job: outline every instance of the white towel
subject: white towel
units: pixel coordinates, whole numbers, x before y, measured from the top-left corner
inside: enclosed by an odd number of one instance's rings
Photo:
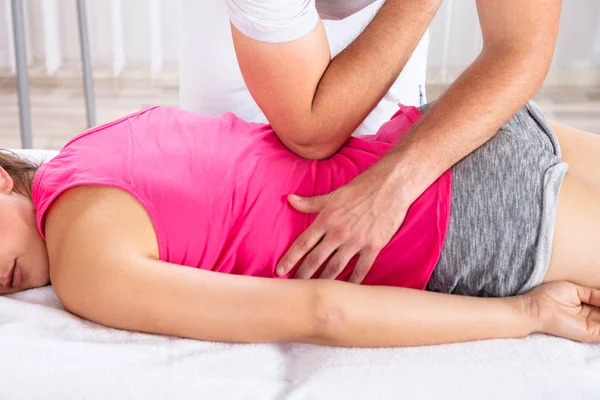
[[[328,399],[518,399],[600,399],[600,345],[588,345],[537,334],[522,340],[499,340],[450,345],[397,349],[350,349],[292,344],[230,344],[198,341],[129,332],[107,328],[81,319],[64,310],[50,286],[0,298],[0,399]]]

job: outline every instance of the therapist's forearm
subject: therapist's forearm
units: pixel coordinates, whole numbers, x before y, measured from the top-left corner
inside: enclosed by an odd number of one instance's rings
[[[335,146],[329,146],[331,150],[337,150],[380,101],[400,74],[430,23],[441,1],[437,0],[388,0],[382,7],[377,15],[356,40],[334,58],[324,72],[315,90],[311,111],[311,116],[314,135],[306,138],[307,143],[317,144],[334,142]]]
[[[392,179],[402,183],[399,188],[402,198],[411,203],[442,174],[462,159],[492,138],[500,127],[533,96],[540,87],[547,73],[551,57],[524,49],[515,49],[498,47],[483,52],[476,60],[456,81],[420,121],[409,135],[381,161],[382,165],[388,164],[389,170],[393,170]]]
[[[232,25],[232,34],[240,69],[250,92],[282,141],[290,150],[305,158],[318,159],[327,158],[340,148],[353,132],[375,107],[398,77],[422,37],[442,0],[387,0],[372,21],[352,43],[332,60],[325,30],[320,22],[306,37],[288,43],[265,43],[250,39]]]

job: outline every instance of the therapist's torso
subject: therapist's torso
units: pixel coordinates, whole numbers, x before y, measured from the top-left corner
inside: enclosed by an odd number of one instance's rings
[[[182,31],[180,49],[180,105],[184,109],[203,114],[219,115],[225,112],[232,112],[241,118],[257,122],[267,122],[265,116],[253,99],[245,84],[238,65],[232,40],[227,0],[182,0]],[[429,35],[426,33],[402,72],[386,95],[356,130],[355,134],[374,132],[397,110],[397,104],[420,105],[425,101],[425,89],[427,54]],[[316,8],[323,20],[327,34],[332,58],[350,44],[362,31],[373,18],[383,3],[383,0],[316,0]]]

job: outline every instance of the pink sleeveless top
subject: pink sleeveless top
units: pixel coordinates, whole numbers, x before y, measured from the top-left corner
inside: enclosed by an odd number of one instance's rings
[[[56,157],[41,166],[35,176],[32,190],[39,231],[44,238],[44,216],[54,200],[64,191],[77,185],[103,185],[122,189],[136,198],[147,211],[155,229],[161,261],[226,273],[276,278],[275,269],[278,261],[296,238],[317,216],[298,213],[288,204],[286,196],[291,193],[306,196],[325,194],[347,183],[377,161],[404,136],[421,115],[417,108],[403,107],[374,135],[351,138],[337,154],[325,161],[309,161],[294,155],[282,144],[269,125],[246,122],[229,113],[216,117],[206,116],[171,108],[153,107],[84,132],[68,142]],[[380,254],[364,281],[365,284],[424,288],[438,260],[449,222],[451,177],[449,170],[437,180],[410,208],[403,225]],[[347,279],[356,261],[355,257],[338,279]]]

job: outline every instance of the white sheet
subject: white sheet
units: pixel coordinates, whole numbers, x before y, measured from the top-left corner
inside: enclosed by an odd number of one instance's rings
[[[445,398],[468,399],[600,399],[600,346],[584,344],[538,335],[522,340],[501,340],[429,347],[398,349],[345,349],[303,345],[280,344],[240,345],[196,341],[113,330],[80,319],[65,311],[50,286],[0,298],[0,399],[176,399],[180,398],[201,399],[438,399]]]
[[[286,344],[260,344],[240,345],[197,341],[114,330],[80,319],[65,311],[50,286],[0,298],[0,399],[236,399],[361,399],[553,399],[600,399],[600,345],[587,345],[536,334],[524,340],[501,340],[405,349],[348,349]]]

